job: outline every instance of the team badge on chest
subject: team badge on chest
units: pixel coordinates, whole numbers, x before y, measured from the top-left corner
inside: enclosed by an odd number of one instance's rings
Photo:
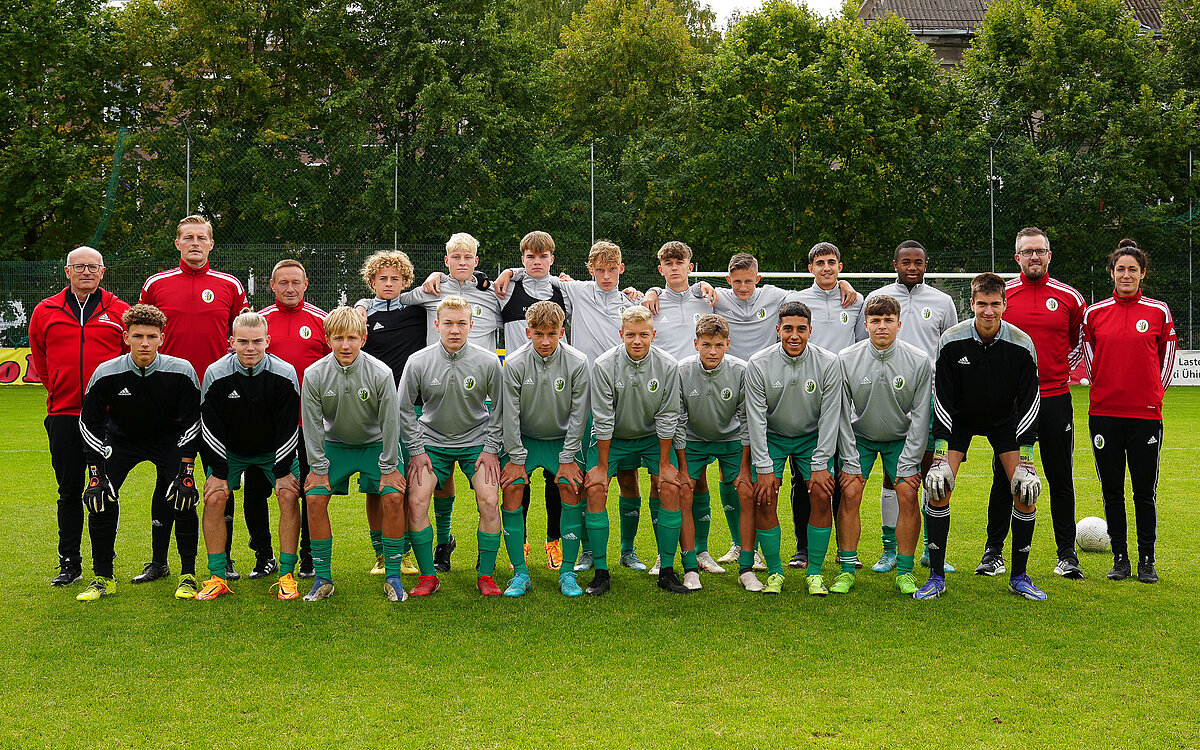
[[[206,303],[212,303],[215,298],[214,292],[210,289],[204,289],[201,294],[201,299]]]
[[[311,338],[312,334],[312,330],[309,326],[305,325],[300,327],[299,331],[299,335],[301,338],[306,340]]]

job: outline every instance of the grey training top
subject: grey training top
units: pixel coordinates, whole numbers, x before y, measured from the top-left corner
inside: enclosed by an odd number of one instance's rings
[[[504,449],[512,462],[523,465],[527,458],[527,451],[522,442],[522,436],[538,440],[565,440],[559,456],[559,464],[571,462],[580,449],[590,410],[590,382],[586,357],[576,349],[561,341],[549,357],[542,357],[531,344],[524,344],[506,357],[503,369],[502,412]]]
[[[747,361],[755,354],[769,347],[778,341],[776,330],[779,309],[789,291],[767,284],[757,287],[750,299],[743,301],[736,296],[731,289],[717,289],[718,300],[712,311],[727,318],[731,332],[731,354]]]
[[[501,365],[495,353],[469,342],[452,354],[440,342],[414,353],[406,365],[398,390],[403,439],[410,456],[426,453],[426,444],[443,448],[463,448],[483,445],[483,452],[499,454],[502,446],[501,423]],[[422,402],[422,414],[418,420],[413,406]],[[489,399],[493,408],[489,411],[487,405]]]
[[[679,383],[678,366],[673,357],[652,345],[645,357],[637,361],[632,360],[623,344],[611,348],[595,360],[592,372],[592,405],[594,437],[598,440],[624,439],[631,440],[656,435],[661,440],[675,440],[679,416]]]
[[[669,289],[658,289],[659,311],[653,320],[656,331],[655,344],[678,360],[694,355],[696,351],[694,344],[696,323],[702,315],[713,313],[713,308],[700,292],[700,284],[696,283],[683,292],[676,292]]]
[[[901,282],[895,282],[869,293],[868,300],[883,293],[896,299],[901,308],[899,340],[912,344],[925,352],[932,361],[936,358],[941,335],[958,322],[958,315],[952,298],[947,294],[924,283],[917,284],[910,290]],[[865,338],[865,314],[860,320],[860,327]]]
[[[884,350],[879,350],[868,339],[843,350],[838,357],[842,395],[842,416],[839,440],[839,450],[845,474],[861,474],[861,465],[855,439],[859,436],[877,442],[905,441],[894,480],[919,473],[929,434],[933,364],[928,356],[915,346],[898,340]]]
[[[798,437],[818,433],[818,441],[812,457],[812,471],[825,469],[836,451],[840,417],[839,375],[836,355],[810,343],[798,357],[789,357],[780,343],[754,355],[748,362],[746,382],[746,406],[752,458],[757,474],[773,473],[773,462],[768,452],[767,435],[773,434],[784,437]]]
[[[569,303],[570,341],[575,348],[584,353],[590,363],[595,363],[600,356],[620,342],[621,313],[635,304],[618,288],[605,292],[593,281],[560,282],[565,299]]]
[[[325,441],[357,446],[380,442],[382,446],[378,469],[384,474],[397,470],[400,428],[396,395],[392,371],[382,362],[366,352],[361,352],[352,364],[342,367],[332,353],[324,356],[306,369],[302,381],[302,427],[311,471],[318,474],[328,474],[329,462],[325,452]]]
[[[745,382],[747,362],[728,354],[711,370],[705,370],[698,353],[679,361],[681,401],[680,432],[682,439],[688,441],[721,442],[739,440],[743,446],[750,444],[745,408]]]
[[[814,344],[835,353],[867,337],[865,329],[860,320],[865,303],[864,298],[860,295],[854,304],[849,307],[842,307],[840,288],[836,285],[830,291],[823,290],[815,283],[807,289],[789,292],[785,298],[785,302],[797,301],[806,304],[812,311],[810,344]]]
[[[463,296],[472,306],[473,324],[469,337],[469,341],[491,351],[495,355],[497,348],[497,333],[502,326],[500,301],[491,287],[480,291],[474,278],[469,279],[464,285],[443,272],[440,281],[440,293],[436,295],[427,293],[419,287],[401,294],[398,298],[403,305],[422,305],[427,311],[428,326],[426,344],[432,345],[441,341],[435,324],[437,317],[437,307],[441,300],[451,296]]]

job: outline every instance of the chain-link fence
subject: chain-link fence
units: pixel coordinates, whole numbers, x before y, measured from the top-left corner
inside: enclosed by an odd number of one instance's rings
[[[468,231],[481,241],[481,269],[490,274],[518,263],[518,239],[533,228],[549,231],[557,242],[557,267],[583,279],[587,252],[594,239],[609,238],[624,248],[625,283],[644,288],[658,282],[654,252],[667,238],[689,242],[700,270],[722,270],[732,252],[753,251],[765,270],[804,270],[806,250],[817,241],[832,241],[843,250],[847,271],[887,271],[896,243],[917,238],[930,250],[930,271],[1015,270],[1011,241],[1019,227],[1038,224],[1049,232],[1054,252],[1052,272],[1094,301],[1112,292],[1103,261],[1121,237],[1134,237],[1150,252],[1152,265],[1146,293],[1165,300],[1176,314],[1182,346],[1192,347],[1192,274],[1193,188],[1190,152],[1162,166],[1145,186],[1122,183],[1101,156],[1072,144],[1043,144],[1017,138],[986,140],[936,136],[901,153],[875,154],[853,150],[833,155],[777,133],[698,135],[583,144],[546,137],[485,140],[450,136],[434,142],[384,143],[373,137],[308,131],[295,135],[200,132],[182,127],[113,133],[108,158],[97,158],[92,183],[103,209],[64,234],[98,246],[107,260],[105,287],[132,301],[145,277],[178,262],[172,243],[176,221],[189,212],[209,216],[217,229],[213,266],[243,278],[255,305],[269,304],[268,271],[282,257],[297,257],[309,267],[311,301],[326,308],[367,294],[357,272],[364,256],[377,249],[398,247],[410,253],[420,277],[442,267],[442,245],[453,232]],[[62,261],[0,263],[0,325],[10,343],[20,343],[31,305],[63,286]]]

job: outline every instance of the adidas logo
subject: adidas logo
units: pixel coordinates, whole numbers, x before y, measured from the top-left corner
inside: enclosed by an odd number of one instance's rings
[[[441,385],[441,380],[435,377],[431,380],[430,385],[433,386],[437,386]]]
[[[577,541],[579,537],[575,534],[570,532],[566,532],[568,533],[563,534],[563,539],[573,541]]]
[[[625,517],[640,517],[640,510],[631,510],[621,514]]]
[[[119,391],[117,395],[120,396],[130,396],[131,394],[128,388],[123,388]]]
[[[1147,444],[1148,445],[1158,444],[1157,438],[1155,436],[1151,436],[1148,441]]]
[[[97,320],[107,322],[111,322],[111,320],[107,314],[108,313],[102,313]]]
[[[531,377],[527,377],[524,381],[524,384],[531,385],[535,385],[534,381]]]
[[[330,389],[326,391],[325,396],[330,397],[336,396],[335,392],[331,389]]]
[[[1073,428],[1071,424],[1067,424],[1065,430],[1065,432],[1071,432]]]
[[[960,364],[967,365],[971,364],[970,363],[969,359],[965,356],[963,356],[958,362]]]
[[[709,522],[712,520],[710,514],[704,516],[699,519],[703,522]]]
[[[384,328],[383,324],[382,323],[377,321],[374,325],[372,329],[373,330],[378,330]]]
[[[774,380],[772,384],[773,389],[774,388],[781,388],[782,386],[781,382],[777,380]]]
[[[1023,553],[1028,553],[1031,551],[1031,547],[1028,545],[1017,551]]]
[[[860,384],[871,384],[871,381],[872,382],[870,378],[866,376],[865,376],[860,380]]]
[[[157,520],[152,520],[152,527],[162,527],[163,525],[161,521],[156,519]]]
[[[697,390],[693,389],[689,394],[689,396],[694,397],[700,396]]]
[[[723,509],[725,512],[729,512],[734,510],[734,507],[730,505],[725,505],[724,504]]]
[[[930,540],[927,544],[928,548],[932,550],[939,550],[941,549],[937,544]]]
[[[231,399],[236,399],[240,398],[240,394],[235,390],[234,390],[229,393],[228,398]]]

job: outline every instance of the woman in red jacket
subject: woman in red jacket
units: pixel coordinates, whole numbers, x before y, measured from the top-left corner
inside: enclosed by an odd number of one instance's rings
[[[1176,334],[1171,312],[1165,303],[1143,296],[1140,288],[1148,267],[1147,254],[1131,240],[1122,240],[1107,262],[1115,287],[1114,296],[1088,307],[1083,320],[1084,359],[1091,379],[1089,425],[1114,559],[1108,579],[1123,580],[1132,574],[1126,539],[1127,527],[1124,494],[1125,465],[1131,476],[1139,558],[1138,581],[1154,584],[1159,579],[1154,568],[1156,533],[1156,494],[1159,458],[1163,436],[1162,407],[1164,393],[1171,380],[1175,356]]]

